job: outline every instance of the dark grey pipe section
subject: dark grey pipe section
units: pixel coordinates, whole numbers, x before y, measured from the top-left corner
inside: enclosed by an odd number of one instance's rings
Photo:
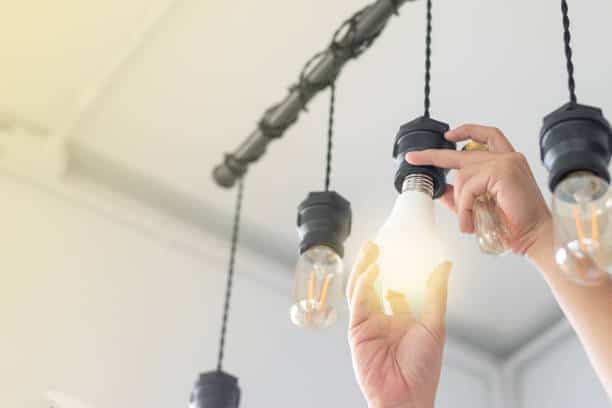
[[[264,113],[261,124],[265,120],[266,127],[277,130],[274,139],[264,133],[261,126],[257,127],[241,145],[233,152],[225,155],[224,161],[213,169],[213,177],[218,185],[228,188],[233,186],[236,180],[246,172],[250,163],[255,162],[265,153],[267,146],[271,141],[279,137],[294,123],[305,106],[323,88],[318,86],[305,87],[293,86],[284,100]],[[380,33],[392,15],[396,13],[397,9],[405,3],[412,0],[378,0],[365,8],[357,20],[352,30],[346,30],[336,42],[340,48],[349,47],[353,44],[359,44]],[[327,84],[334,80],[343,67],[353,56],[349,53],[334,52],[331,45],[308,71],[304,79],[308,84]]]

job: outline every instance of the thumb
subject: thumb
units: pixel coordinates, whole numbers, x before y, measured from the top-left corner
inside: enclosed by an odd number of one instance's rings
[[[436,268],[431,274],[427,284],[426,294],[422,318],[422,323],[436,333],[444,333],[447,301],[448,283],[449,275],[452,268],[452,262],[446,261],[436,267]]]

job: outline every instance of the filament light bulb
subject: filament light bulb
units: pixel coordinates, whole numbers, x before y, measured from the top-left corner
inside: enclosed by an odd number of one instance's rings
[[[431,272],[439,264],[445,260],[443,247],[435,220],[433,196],[433,181],[431,177],[421,174],[412,174],[405,178],[401,194],[397,198],[391,213],[379,231],[376,242],[379,246],[380,286],[383,295],[390,291],[399,292],[403,294],[409,302],[413,312],[418,315],[421,309],[427,281]],[[387,312],[390,313],[390,309],[382,296]]]
[[[342,300],[343,264],[342,259],[330,248],[323,245],[319,245],[309,249],[300,256],[297,265],[295,275],[294,301],[290,311],[292,322],[298,326],[306,328],[325,328],[331,326],[337,319],[339,304]]]
[[[580,285],[593,286],[605,283],[612,272],[612,233],[610,225],[612,201],[609,190],[610,175],[608,169],[612,152],[612,130],[601,109],[594,107],[570,102],[545,117],[540,136],[540,149],[542,162],[549,172],[549,186],[552,193],[552,207],[555,245],[554,258],[560,269],[570,280]]]
[[[303,328],[318,329],[327,328],[336,322],[339,308],[343,302],[343,287],[344,281],[342,256],[344,249],[343,245],[350,233],[351,225],[351,214],[350,203],[336,192],[311,192],[298,208],[298,218],[297,222],[298,232],[301,239],[298,260],[295,272],[295,280],[293,298],[293,302],[290,308],[291,321],[296,325]]]
[[[607,181],[588,172],[576,172],[571,174],[559,183],[553,194],[552,208],[554,220],[555,250],[555,259],[560,268],[567,277],[578,284],[592,286],[604,283],[612,272],[612,232],[610,226],[610,216],[612,205],[612,199]]]
[[[475,232],[480,249],[485,254],[502,256],[508,254],[511,250],[511,237],[507,222],[505,215],[497,203],[494,197],[486,193],[476,198],[472,209]],[[461,149],[464,151],[488,151],[488,145],[470,141]]]

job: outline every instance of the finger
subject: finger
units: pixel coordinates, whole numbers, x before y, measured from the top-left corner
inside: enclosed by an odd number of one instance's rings
[[[449,275],[452,268],[452,262],[446,261],[437,266],[430,276],[427,285],[425,301],[423,309],[422,323],[436,333],[444,333],[447,300],[448,284]]]
[[[472,166],[467,166],[457,171],[454,179],[453,198],[456,212],[459,213],[459,205],[461,193],[464,187],[465,183],[469,180],[476,174],[482,171],[482,165],[474,165]]]
[[[369,318],[374,314],[382,312],[382,307],[374,288],[374,284],[379,274],[379,267],[375,264],[371,264],[367,271],[361,274],[357,280],[354,292],[350,302],[351,318],[351,327],[354,327]]]
[[[473,233],[475,228],[473,218],[474,214],[473,209],[476,199],[489,191],[489,184],[491,179],[490,172],[486,171],[482,171],[472,175],[463,185],[456,203],[459,218],[460,230],[465,233]]]
[[[379,253],[379,249],[377,245],[370,241],[366,241],[362,246],[352,272],[349,278],[346,291],[347,299],[350,303],[350,299],[354,290],[355,285],[360,275],[373,263],[377,260]]]
[[[470,139],[479,143],[486,144],[488,147],[490,152],[514,152],[514,149],[512,145],[501,131],[494,127],[471,124],[465,124],[450,131],[445,134],[445,138],[450,141],[458,142]]]
[[[386,295],[385,298],[389,305],[392,311],[393,319],[396,324],[402,325],[406,325],[414,319],[410,306],[404,294],[403,293],[389,290]]]
[[[468,165],[485,161],[490,159],[492,155],[488,152],[476,151],[468,151],[464,152],[447,149],[429,149],[427,150],[408,152],[405,157],[406,161],[414,165],[429,165],[447,169],[459,169]]]
[[[453,212],[456,212],[456,208],[454,196],[454,186],[451,184],[447,183],[445,193],[439,198],[440,202]]]

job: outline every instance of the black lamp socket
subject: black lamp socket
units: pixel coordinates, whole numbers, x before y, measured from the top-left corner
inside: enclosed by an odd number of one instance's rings
[[[552,193],[557,186],[568,174],[578,171],[587,171],[609,182],[610,178],[608,167],[610,162],[612,147],[612,131],[600,108],[572,103],[568,103],[544,117],[540,137],[540,147],[541,161],[549,172],[549,188]]]
[[[189,407],[194,408],[238,408],[240,402],[241,392],[239,387],[237,378],[222,371],[215,371],[200,374],[191,394]]]
[[[395,187],[399,194],[402,192],[402,184],[406,177],[412,174],[424,174],[429,176],[433,179],[434,187],[433,198],[438,198],[446,191],[446,176],[448,170],[433,166],[416,166],[409,163],[404,159],[407,152],[418,151],[429,149],[447,149],[456,150],[456,144],[445,139],[444,135],[449,129],[449,125],[445,123],[426,117],[420,117],[401,126],[398,132],[394,143],[393,152],[393,156],[396,162],[396,170],[394,182]]]
[[[339,194],[333,191],[309,193],[307,197],[298,207],[297,228],[300,239],[299,251],[300,255],[312,247],[319,245],[327,246],[334,250],[342,258],[344,254],[344,243],[350,234],[352,218],[350,203]]]

